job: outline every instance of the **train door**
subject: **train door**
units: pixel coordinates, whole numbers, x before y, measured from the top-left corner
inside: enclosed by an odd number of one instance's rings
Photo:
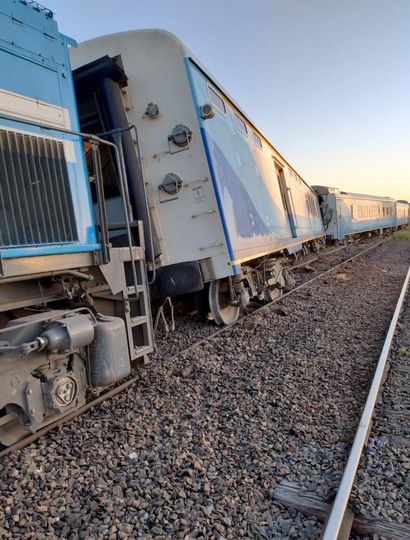
[[[288,219],[292,235],[295,239],[297,236],[297,226],[296,217],[294,209],[292,196],[291,189],[287,186],[285,177],[283,167],[275,161],[275,168],[281,194],[284,209]]]

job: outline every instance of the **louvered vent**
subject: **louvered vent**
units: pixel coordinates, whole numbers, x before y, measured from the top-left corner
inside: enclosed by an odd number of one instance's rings
[[[10,131],[0,130],[0,242],[3,247],[64,243],[78,241],[74,212],[64,151],[64,147],[62,142]]]

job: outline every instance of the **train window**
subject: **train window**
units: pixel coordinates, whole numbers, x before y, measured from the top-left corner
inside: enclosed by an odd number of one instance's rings
[[[306,203],[308,211],[309,216],[311,216],[312,212],[310,204],[310,199],[307,193],[305,195]]]
[[[235,112],[234,116],[235,118],[235,122],[239,130],[246,135],[247,135],[247,128],[245,123]]]
[[[312,216],[315,217],[315,207],[313,199],[312,201],[312,196],[311,194],[309,195],[311,210]]]
[[[255,145],[261,149],[262,149],[262,142],[259,136],[254,132],[253,133],[253,138]]]
[[[368,217],[368,207],[366,206],[362,207],[364,208],[364,212],[363,213],[364,217]]]
[[[316,218],[319,218],[320,216],[320,212],[318,204],[318,201],[316,196],[312,194],[312,196],[314,203],[315,214]]]
[[[222,114],[226,114],[226,107],[224,102],[222,98],[210,87],[208,87],[209,95],[210,99],[212,103],[218,111],[224,113]]]
[[[358,217],[359,219],[363,217],[363,210],[361,205],[358,205]]]

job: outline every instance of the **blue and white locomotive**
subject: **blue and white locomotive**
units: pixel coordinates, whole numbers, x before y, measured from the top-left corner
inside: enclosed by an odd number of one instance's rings
[[[113,248],[108,243],[109,225],[107,221],[102,179],[100,147],[107,146],[104,140],[79,134],[77,112],[67,46],[74,43],[61,34],[51,12],[32,0],[2,0],[0,7],[0,221],[0,445],[7,446],[80,407],[85,401],[87,388],[107,386],[130,374],[131,360],[142,359],[153,350],[148,291],[145,276],[144,249],[129,243]],[[83,139],[88,141],[94,165],[91,189],[83,148]],[[115,154],[122,147],[108,146]],[[128,205],[124,196],[121,204]]]

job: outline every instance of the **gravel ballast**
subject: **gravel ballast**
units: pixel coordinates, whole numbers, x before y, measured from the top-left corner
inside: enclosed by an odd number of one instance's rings
[[[283,479],[294,481],[327,499],[338,485],[371,377],[410,259],[410,243],[390,241],[344,267],[343,271],[325,276],[267,309],[255,313],[196,348],[168,361],[163,346],[153,363],[142,370],[136,386],[0,463],[0,538],[94,538],[98,537],[121,538],[315,538],[321,533],[321,524],[275,502],[273,489]]]

